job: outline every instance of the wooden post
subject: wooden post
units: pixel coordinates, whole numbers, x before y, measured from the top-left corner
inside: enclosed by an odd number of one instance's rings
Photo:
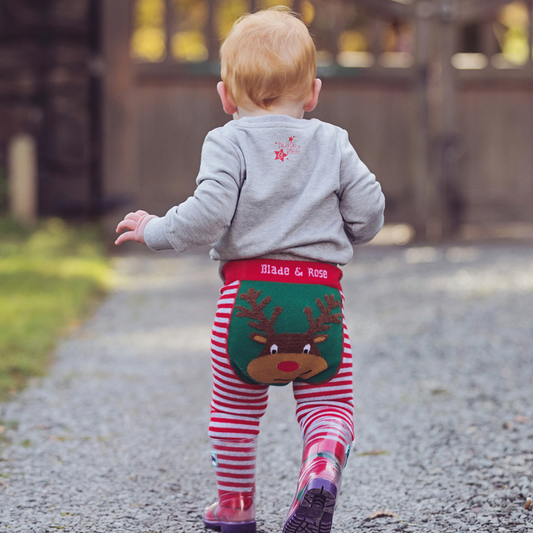
[[[528,41],[529,59],[530,67],[533,61],[533,0],[528,0],[529,23],[529,37]]]
[[[292,10],[296,13],[300,13],[301,15],[301,5],[302,1],[300,0],[294,0],[293,3]]]
[[[462,148],[457,128],[457,88],[456,71],[452,64],[452,57],[457,51],[457,26],[456,22],[458,10],[457,0],[442,0],[440,18],[440,33],[439,60],[441,74],[439,83],[441,96],[436,149],[437,149],[436,160],[438,165],[436,177],[440,208],[440,214],[441,238],[452,237],[457,232],[461,217],[463,208],[458,181],[458,161],[461,155]]]
[[[371,21],[371,39],[370,43],[369,50],[375,57],[376,61],[382,51],[382,39],[385,25],[382,18],[375,17]]]
[[[411,129],[413,133],[412,171],[415,194],[415,210],[411,222],[414,226],[416,239],[427,239],[428,228],[430,189],[430,169],[429,165],[430,145],[428,86],[428,81],[431,53],[430,49],[432,29],[432,22],[431,18],[433,11],[432,4],[426,0],[417,4],[415,14],[415,39],[414,55],[416,76],[415,83],[415,106],[416,111],[412,118]]]
[[[22,222],[31,224],[37,220],[38,210],[38,200],[37,179],[38,175],[37,160],[37,147],[34,139],[30,134],[22,133],[15,136],[8,144],[8,177],[10,208],[11,213],[14,218]]]
[[[173,60],[172,39],[176,30],[176,14],[173,8],[171,0],[164,0],[165,9],[164,18],[165,42],[165,52],[164,61],[168,62],[172,62]]]
[[[487,57],[490,62],[492,58],[498,51],[498,42],[494,30],[493,25],[493,21],[489,20],[482,23],[481,32],[482,30],[481,39],[481,50]]]
[[[435,0],[431,2],[420,2],[421,5],[425,5],[434,21],[433,33],[436,46],[429,59],[429,67],[427,93],[428,111],[428,133],[430,137],[430,150],[426,191],[427,206],[426,237],[431,240],[439,240],[451,236],[456,230],[461,216],[462,204],[458,190],[457,173],[457,164],[461,149],[456,126],[456,73],[451,61],[457,46],[456,22],[458,11],[456,0]]]
[[[103,96],[103,153],[102,157],[103,169],[103,195],[122,201],[126,205],[121,209],[134,208],[137,185],[135,159],[136,152],[132,95],[132,64],[130,48],[133,0],[107,0],[102,3],[102,46],[104,62]],[[106,229],[111,227],[117,222],[110,213],[111,218],[105,220]]]
[[[208,57],[210,61],[217,61],[219,57],[220,40],[215,27],[215,12],[217,5],[216,0],[208,0],[207,4],[208,12],[208,16],[206,24],[206,34],[208,53]]]

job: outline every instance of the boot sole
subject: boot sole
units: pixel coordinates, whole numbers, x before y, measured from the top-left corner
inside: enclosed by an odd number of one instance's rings
[[[329,533],[332,527],[333,513],[335,508],[337,493],[337,488],[334,483],[323,479],[314,479],[307,486],[303,497],[295,511],[286,521],[283,529],[283,533]]]
[[[203,520],[205,527],[218,531],[222,533],[256,533],[256,521],[242,522],[226,522],[218,521],[214,522],[208,521],[204,518]]]

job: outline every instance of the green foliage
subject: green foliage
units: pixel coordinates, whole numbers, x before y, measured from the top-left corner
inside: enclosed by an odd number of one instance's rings
[[[34,231],[5,218],[0,219],[0,399],[5,399],[9,394],[21,389],[30,377],[43,375],[49,363],[51,352],[58,337],[79,323],[106,289],[109,277],[109,263],[105,256],[95,227],[71,228],[59,219],[51,219]]]

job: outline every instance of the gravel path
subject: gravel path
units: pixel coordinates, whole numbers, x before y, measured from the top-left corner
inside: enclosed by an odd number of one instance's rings
[[[348,299],[347,312],[355,358],[356,446],[344,476],[343,493],[335,517],[333,532],[533,532],[533,505],[526,511],[526,501],[533,493],[533,248],[530,244],[493,246],[424,248],[361,248],[345,272],[344,289]],[[210,393],[209,336],[219,285],[215,266],[199,254],[180,257],[155,256],[118,259],[119,282],[114,292],[83,327],[60,343],[51,376],[33,384],[13,401],[0,407],[0,532],[205,532],[200,519],[201,509],[216,496],[206,433]],[[259,454],[258,491],[258,532],[279,532],[292,495],[299,467],[300,444],[290,388],[272,388],[269,410],[262,425]]]

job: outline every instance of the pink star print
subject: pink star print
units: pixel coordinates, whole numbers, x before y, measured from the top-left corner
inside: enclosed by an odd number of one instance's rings
[[[275,152],[276,155],[275,160],[279,160],[284,161],[284,158],[288,156],[288,154],[284,153],[283,148],[280,150]]]

